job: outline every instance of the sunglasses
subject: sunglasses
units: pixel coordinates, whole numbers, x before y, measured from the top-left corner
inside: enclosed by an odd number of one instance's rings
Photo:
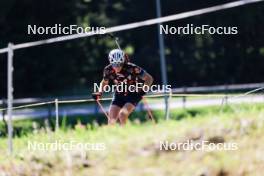
[[[111,64],[112,67],[122,67],[124,65],[122,64]]]

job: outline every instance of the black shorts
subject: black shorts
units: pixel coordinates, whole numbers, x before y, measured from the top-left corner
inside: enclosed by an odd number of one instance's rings
[[[124,95],[114,94],[114,96],[111,104],[114,105],[116,105],[120,107],[121,109],[126,103],[130,103],[134,105],[134,106],[138,106],[136,105],[141,101],[142,97],[142,95],[138,94]]]

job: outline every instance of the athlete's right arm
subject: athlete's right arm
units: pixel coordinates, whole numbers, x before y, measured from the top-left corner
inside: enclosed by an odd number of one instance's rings
[[[103,74],[103,78],[101,82],[100,81],[100,85],[99,92],[102,94],[103,93],[105,89],[104,90],[105,86],[107,86],[109,83],[109,81],[111,78],[110,79],[111,75],[110,77],[111,73],[109,67],[110,66],[106,66],[104,69]]]
[[[99,91],[97,92],[92,93],[92,97],[96,100],[101,99],[102,95],[104,91],[103,91],[105,86],[108,85],[109,81],[104,79],[100,82],[100,84]]]
[[[111,72],[110,73],[109,69],[107,65],[104,69],[103,74],[103,78],[101,82],[100,83],[99,92],[98,92],[101,96],[103,92],[104,92],[105,88],[105,85],[106,87],[109,83]]]
[[[104,90],[105,86],[107,86],[109,84],[109,80],[102,79],[102,81],[100,83],[99,93],[103,94],[101,93],[103,93],[105,89]]]

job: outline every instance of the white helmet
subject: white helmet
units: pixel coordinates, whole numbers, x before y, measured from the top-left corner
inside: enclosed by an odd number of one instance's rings
[[[123,64],[125,61],[125,55],[123,51],[119,49],[115,49],[111,50],[108,57],[109,59],[110,64],[118,64],[116,65]]]

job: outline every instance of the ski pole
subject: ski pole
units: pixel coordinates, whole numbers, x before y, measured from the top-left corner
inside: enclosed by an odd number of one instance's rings
[[[115,42],[119,50],[120,49],[121,51],[121,48],[118,42],[119,38],[114,36],[114,35],[110,33],[108,34],[111,38],[115,39]]]
[[[109,123],[110,118],[107,113],[104,109],[102,105],[98,99],[96,99],[96,101],[101,110],[105,115]]]

